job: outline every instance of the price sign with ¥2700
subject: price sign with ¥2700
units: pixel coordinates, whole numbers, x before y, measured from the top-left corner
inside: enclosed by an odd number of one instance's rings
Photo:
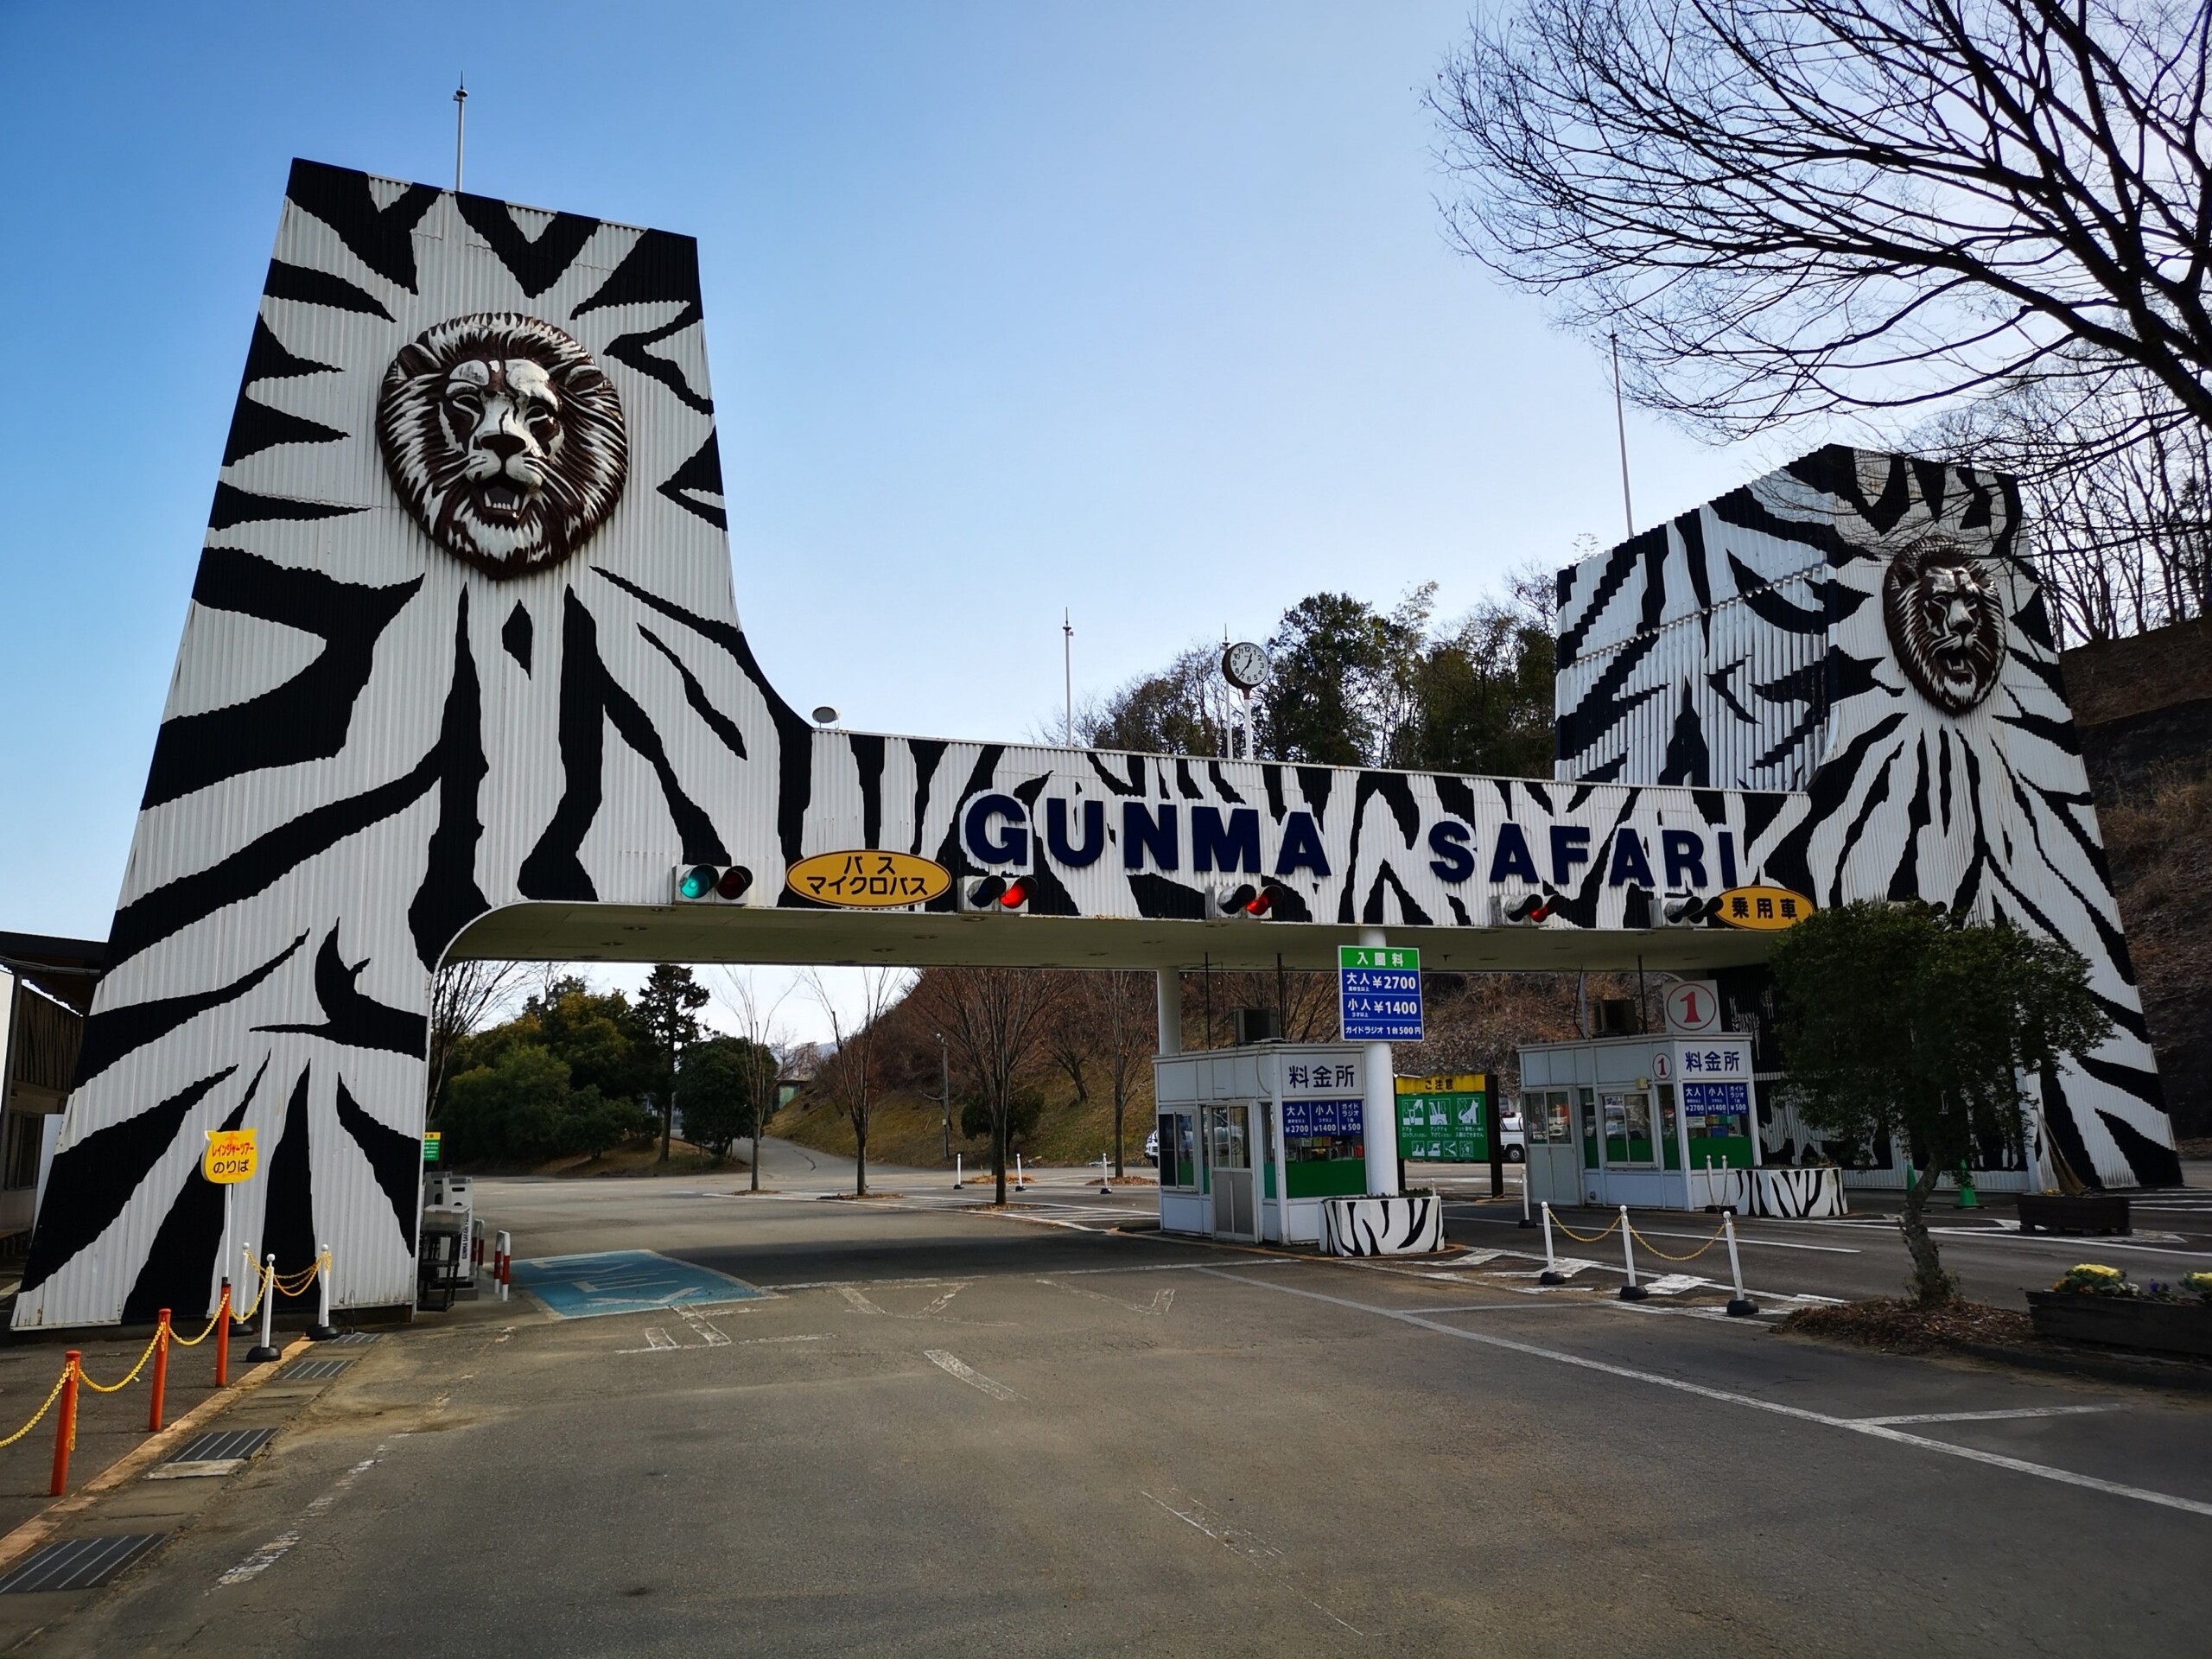
[[[1339,948],[1340,1020],[1343,1040],[1349,1042],[1421,1042],[1424,1033],[1419,950],[1408,948],[1358,946]]]

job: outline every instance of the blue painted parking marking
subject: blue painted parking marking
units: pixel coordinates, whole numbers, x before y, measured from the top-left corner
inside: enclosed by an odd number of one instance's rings
[[[556,1315],[566,1319],[630,1313],[696,1303],[719,1303],[760,1298],[766,1294],[733,1277],[645,1250],[625,1250],[512,1262],[512,1281],[534,1296]]]

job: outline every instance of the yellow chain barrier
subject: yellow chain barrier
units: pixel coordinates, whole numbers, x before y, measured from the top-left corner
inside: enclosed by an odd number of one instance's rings
[[[1552,1215],[1552,1224],[1571,1239],[1580,1243],[1592,1243],[1601,1241],[1618,1229],[1621,1219],[1618,1215],[1607,1227],[1598,1234],[1586,1236],[1575,1232],[1560,1221],[1554,1211]]]
[[[161,1343],[162,1334],[158,1328],[130,1372],[117,1383],[111,1385],[99,1384],[83,1371],[80,1363],[79,1370],[79,1381],[97,1393],[108,1394],[120,1392],[136,1380]]]
[[[71,1367],[66,1361],[60,1373],[45,1401],[27,1423],[21,1428],[0,1441],[0,1449],[13,1445],[22,1439],[36,1427],[60,1395],[70,1375]]]
[[[1631,1223],[1630,1231],[1635,1239],[1655,1255],[1670,1262],[1687,1262],[1699,1257],[1725,1236],[1725,1230],[1718,1231],[1693,1251],[1684,1255],[1675,1255],[1661,1249],[1634,1228]]]
[[[185,1338],[175,1334],[175,1326],[171,1328],[170,1340],[177,1345],[187,1347],[195,1346],[205,1341],[213,1332],[224,1315],[219,1307],[218,1312],[210,1317],[208,1323],[199,1336],[190,1338]]]
[[[281,1295],[289,1298],[296,1298],[303,1294],[320,1275],[322,1264],[319,1257],[316,1262],[296,1276],[297,1282],[280,1277],[274,1280],[276,1289]]]
[[[249,1322],[266,1294],[271,1271],[264,1267],[258,1274],[257,1294],[252,1302],[241,1309],[234,1308],[232,1316],[234,1323],[245,1324]]]

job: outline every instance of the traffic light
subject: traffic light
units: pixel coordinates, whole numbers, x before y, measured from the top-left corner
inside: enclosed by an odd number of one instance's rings
[[[741,904],[753,886],[753,876],[750,869],[741,865],[721,867],[707,864],[677,866],[671,874],[676,903]]]
[[[1221,918],[1267,920],[1274,912],[1281,889],[1276,883],[1247,881],[1217,886],[1211,889],[1211,900],[1214,914]]]
[[[1493,900],[1493,910],[1497,924],[1503,925],[1541,925],[1553,912],[1554,901],[1551,896],[1541,892],[1530,892],[1510,905],[1503,897]]]
[[[958,885],[960,907],[963,911],[979,913],[1026,914],[1034,894],[1034,877],[1026,874],[986,874],[962,878]]]
[[[1695,895],[1684,895],[1668,899],[1662,907],[1662,915],[1665,925],[1670,927],[1692,927],[1702,925],[1716,908],[1717,901]]]

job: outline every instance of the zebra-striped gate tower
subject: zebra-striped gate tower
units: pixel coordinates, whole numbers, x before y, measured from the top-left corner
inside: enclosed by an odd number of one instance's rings
[[[1083,751],[817,730],[766,683],[737,618],[692,239],[301,162],[292,170],[92,1020],[14,1319],[17,1326],[94,1325],[212,1303],[221,1274],[222,1197],[198,1172],[206,1131],[256,1127],[268,1160],[236,1223],[289,1275],[330,1243],[340,1308],[412,1301],[430,978],[454,957],[1025,963],[1074,967],[1325,967],[1367,926],[1421,948],[1429,968],[1723,968],[1763,958],[1758,933],[1651,927],[1654,893],[1771,883],[1819,902],[1912,894],[2069,939],[2086,951],[2118,1033],[2042,1079],[2042,1122],[2075,1173],[2111,1185],[2172,1179],[2177,1170],[2040,594],[2019,554],[2018,497],[2002,478],[1894,457],[1828,448],[1563,575],[1557,778],[1535,781]],[[890,852],[962,874],[1022,874],[1027,915],[969,914],[958,885],[882,909],[849,905]],[[735,902],[683,903],[671,873],[696,864],[751,874]],[[1548,897],[1541,926],[1497,925],[1532,893]],[[1269,894],[1264,923],[1235,902],[1239,888]]]

